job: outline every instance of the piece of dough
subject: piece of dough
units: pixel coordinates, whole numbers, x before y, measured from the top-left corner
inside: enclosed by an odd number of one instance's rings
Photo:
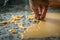
[[[17,25],[22,28],[23,26],[24,28],[24,23],[18,23]]]
[[[30,20],[34,19],[34,15],[29,15],[27,19]]]
[[[1,22],[0,23],[1,24],[5,24],[5,25],[10,23],[7,21],[3,21]]]
[[[40,22],[40,20],[34,19],[31,21],[36,22]]]
[[[12,18],[11,19],[16,21],[17,20],[18,20],[24,17],[23,15],[17,16],[12,15]]]
[[[15,34],[18,32],[14,29],[10,29],[9,32]]]

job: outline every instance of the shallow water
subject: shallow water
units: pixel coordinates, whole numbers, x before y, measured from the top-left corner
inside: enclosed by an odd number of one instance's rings
[[[47,13],[47,17],[45,22],[41,22],[40,24],[34,23],[33,21],[29,21],[27,20],[27,16],[31,14],[31,10],[29,9],[29,7],[26,6],[26,7],[25,6],[20,6],[20,5],[17,6],[17,5],[8,6],[8,7],[6,6],[6,7],[0,8],[0,21],[7,21],[10,20],[10,19],[12,15],[24,15],[24,18],[21,19],[21,20],[19,20],[19,22],[23,22],[24,23],[24,27],[30,27],[30,25],[35,24],[31,28],[28,28],[28,32],[25,32],[24,36],[26,39],[27,37],[34,37],[35,36],[35,37],[45,37],[45,36],[48,36],[49,37],[49,36],[54,36],[55,38],[56,36],[60,36],[60,32],[59,31],[60,30],[60,18],[59,17],[60,17],[60,13],[54,13],[52,12],[53,13],[49,12]],[[2,25],[0,24],[0,40],[20,40],[21,39],[21,34],[11,34],[11,33],[9,33],[9,30],[13,28],[18,31],[17,32],[24,32],[25,30],[23,28],[19,28],[17,25],[13,24]],[[37,27],[38,25],[39,27]],[[53,10],[50,10],[53,11]],[[48,29],[48,28],[50,28]],[[31,31],[31,30],[33,30]],[[40,30],[38,31],[38,30]],[[48,35],[50,35],[48,36]],[[49,11],[49,10],[48,10]],[[55,10],[54,11],[55,11]],[[59,10],[58,10],[59,11]],[[33,32],[34,31],[34,32]],[[41,34],[40,33],[41,33]],[[45,34],[44,34],[45,33]],[[47,34],[46,33],[47,33]],[[30,35],[29,35],[30,34]],[[46,35],[45,34],[46,34]]]

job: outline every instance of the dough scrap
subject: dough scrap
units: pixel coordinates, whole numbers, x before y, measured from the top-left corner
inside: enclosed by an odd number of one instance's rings
[[[34,19],[31,21],[36,22],[40,22],[40,20]]]
[[[34,15],[29,15],[27,19],[30,20],[32,20],[34,22],[38,22],[41,21],[36,19],[35,20]]]
[[[14,29],[10,29],[9,32],[15,34],[18,32]]]
[[[22,28],[23,26],[24,28],[24,23],[18,23],[17,25]]]
[[[29,15],[27,19],[30,20],[34,19],[34,15]]]
[[[24,17],[23,15],[17,16],[12,15],[12,18],[11,19],[16,21],[17,20],[18,20]]]

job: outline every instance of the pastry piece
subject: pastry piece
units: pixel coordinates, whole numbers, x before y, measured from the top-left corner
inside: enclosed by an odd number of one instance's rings
[[[11,20],[11,23],[17,24],[18,22],[18,20]]]
[[[23,26],[24,28],[24,23],[18,23],[17,25],[22,28]]]
[[[14,29],[10,29],[9,32],[15,34],[18,32]]]
[[[11,19],[16,21],[17,20],[18,20],[24,17],[23,15],[17,16],[12,15],[12,18]]]
[[[30,20],[32,20],[34,17],[34,15],[29,15],[27,19]]]
[[[11,23],[7,21],[3,21],[1,22],[0,23],[0,24],[4,24],[5,25]]]
[[[12,15],[11,22],[12,23],[13,23],[17,24],[19,20],[20,19],[24,17],[23,15],[17,16]]]
[[[34,19],[31,21],[36,22],[40,22],[40,20]]]

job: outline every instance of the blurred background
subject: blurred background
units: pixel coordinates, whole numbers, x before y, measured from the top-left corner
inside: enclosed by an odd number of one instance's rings
[[[20,9],[24,9],[25,7],[29,9],[30,8],[26,7],[28,5],[29,7],[29,0],[0,0],[0,10],[3,10],[4,11],[8,9],[9,12],[9,8],[12,8],[10,11],[15,7],[15,9]],[[49,0],[49,9],[52,10],[50,9],[55,10],[55,9],[58,10],[60,9],[60,0]],[[17,7],[18,7],[19,8],[17,8]],[[21,7],[22,7],[23,8],[21,8]],[[4,10],[4,8],[5,8],[5,9]]]

